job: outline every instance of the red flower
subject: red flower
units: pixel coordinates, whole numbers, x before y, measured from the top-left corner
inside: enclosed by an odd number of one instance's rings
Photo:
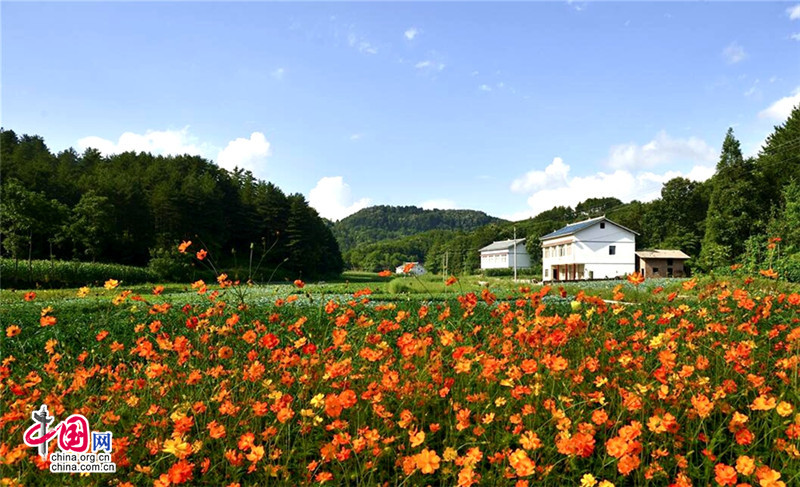
[[[204,260],[207,255],[207,251],[204,249],[202,249],[196,253],[196,256],[198,260]]]
[[[305,284],[302,280],[298,279],[296,280],[295,280],[293,284],[298,288],[301,289],[305,286]]]
[[[34,300],[36,297],[36,293],[32,291],[27,293],[24,296],[24,300],[29,302]]]
[[[389,270],[384,270],[380,272],[377,274],[381,277],[387,277],[391,275],[391,271]]]

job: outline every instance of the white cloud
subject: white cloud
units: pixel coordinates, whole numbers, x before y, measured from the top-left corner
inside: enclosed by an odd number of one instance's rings
[[[479,86],[479,88],[481,91],[485,91],[487,92],[492,91],[492,88],[486,84],[483,84]]]
[[[263,133],[257,132],[253,132],[249,138],[238,138],[229,142],[227,146],[219,152],[217,159],[217,164],[221,167],[232,171],[236,167],[252,171],[255,176],[262,178],[266,176],[265,171],[266,159],[271,154],[270,145]]]
[[[800,104],[800,86],[794,90],[790,96],[784,97],[778,100],[758,114],[760,118],[769,118],[783,122],[788,118],[794,107]]]
[[[341,176],[335,177],[324,177],[319,180],[314,188],[310,190],[308,197],[310,206],[316,209],[321,216],[333,220],[339,220],[353,213],[370,205],[371,201],[369,198],[362,198],[353,202],[350,186],[344,182]]]
[[[208,144],[200,144],[195,137],[189,134],[188,127],[178,130],[166,130],[162,131],[148,130],[143,134],[128,132],[123,133],[116,142],[96,136],[90,136],[82,138],[77,141],[78,148],[82,151],[90,147],[97,149],[105,156],[131,151],[138,152],[147,152],[159,155],[181,155],[185,154],[207,156],[212,149]]]
[[[282,80],[285,74],[285,70],[283,67],[279,67],[271,72],[271,76],[276,79],[278,80]]]
[[[795,20],[800,19],[800,4],[799,4],[792,7],[789,7],[786,11],[789,16],[790,20]]]
[[[760,95],[761,91],[758,89],[758,85],[760,81],[759,79],[756,79],[754,83],[751,87],[751,88],[744,92],[744,95],[749,97],[755,95]]]
[[[357,49],[359,52],[369,54],[377,54],[378,48],[367,41],[363,39],[359,39],[353,32],[348,35],[348,45],[353,48]]]
[[[432,71],[442,71],[445,67],[444,63],[428,60],[427,60],[416,63],[414,67],[419,70]]]
[[[800,41],[800,33],[795,33],[790,36],[791,39],[796,41]]]
[[[571,168],[564,163],[561,157],[555,157],[551,163],[543,170],[534,170],[530,171],[523,176],[514,180],[511,185],[511,190],[515,192],[524,192],[541,189],[554,184],[561,186],[567,183],[567,177]]]
[[[570,167],[556,157],[544,171],[532,171],[512,183],[512,190],[518,191],[522,190],[533,191],[527,200],[528,209],[507,216],[511,219],[517,220],[530,217],[556,206],[574,206],[578,203],[592,197],[596,198],[614,196],[625,202],[633,200],[650,201],[659,197],[662,184],[675,177],[684,177],[698,181],[708,179],[714,172],[714,165],[696,165],[686,173],[674,170],[658,173],[646,171],[634,173],[624,169],[618,169],[612,173],[600,172],[586,176],[569,176]]]
[[[650,168],[662,164],[681,162],[702,162],[709,163],[715,161],[717,157],[717,151],[701,139],[694,137],[683,139],[670,137],[666,132],[660,131],[653,140],[641,146],[631,143],[612,146],[609,153],[608,163],[611,168],[618,169]]]
[[[362,133],[355,133],[351,135],[350,135],[349,139],[352,141],[356,141],[362,138],[364,134]]]
[[[420,32],[421,31],[414,27],[409,27],[404,33],[405,38],[408,40],[413,40]]]
[[[457,209],[457,204],[453,200],[447,199],[432,199],[421,203],[420,205],[423,209],[427,210],[436,209]]]
[[[735,42],[731,42],[723,51],[722,54],[726,61],[730,64],[734,64],[739,62],[743,60],[747,57],[747,54],[742,46]]]

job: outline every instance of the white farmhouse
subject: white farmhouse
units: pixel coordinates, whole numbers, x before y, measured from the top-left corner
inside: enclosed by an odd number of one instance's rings
[[[426,269],[418,262],[405,262],[404,264],[396,267],[396,274],[406,274],[421,275],[426,273]],[[408,272],[404,272],[406,267],[410,268]]]
[[[504,268],[513,269],[516,261],[516,269],[530,268],[530,257],[525,247],[525,239],[521,238],[514,240],[509,240],[497,241],[487,246],[480,249],[481,259],[481,269],[493,269]]]
[[[543,252],[543,281],[556,281],[617,278],[635,272],[635,241],[637,233],[610,220],[603,216],[568,225],[540,238]]]

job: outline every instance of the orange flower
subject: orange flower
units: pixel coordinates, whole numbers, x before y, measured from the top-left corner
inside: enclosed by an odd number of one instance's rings
[[[517,449],[509,455],[509,463],[515,470],[517,476],[522,477],[532,475],[535,471],[535,466],[532,460],[528,456],[526,451],[521,449]]]
[[[230,346],[229,348],[228,346],[224,346],[219,349],[218,353],[218,357],[222,359],[227,359],[233,356],[233,351]]]
[[[57,318],[53,316],[45,315],[40,318],[40,325],[41,327],[52,326],[56,324],[57,322]]]
[[[705,418],[710,414],[714,407],[714,402],[709,400],[705,395],[699,394],[700,395],[695,395],[691,398],[691,402],[694,408],[694,409],[701,418]]]
[[[715,480],[719,485],[726,486],[735,486],[737,482],[737,475],[736,470],[732,467],[728,465],[721,463],[715,464]]]
[[[181,484],[192,480],[192,470],[194,465],[185,460],[181,460],[170,468],[167,475],[169,480],[172,484]]]
[[[426,434],[422,431],[417,432],[415,431],[409,431],[410,444],[412,447],[416,447],[424,443]]]
[[[97,334],[96,337],[96,341],[101,341],[107,337],[109,333],[108,331],[104,330],[103,330]]]
[[[750,407],[753,410],[762,410],[767,411],[775,408],[777,403],[776,399],[773,397],[766,396],[762,394],[756,398],[753,402]]]
[[[771,269],[761,270],[759,272],[762,276],[773,279],[777,279],[778,275],[774,270],[770,268]]]
[[[15,325],[10,325],[10,326],[6,328],[6,336],[10,338],[11,337],[13,337],[17,335],[21,332],[21,328],[19,326]]]
[[[411,262],[405,264],[402,271],[406,274],[410,272],[414,269],[415,265],[415,263]]]
[[[110,290],[114,289],[119,286],[119,281],[115,279],[108,279],[104,284],[104,288],[108,290]]]
[[[154,287],[152,293],[154,295],[161,295],[164,290],[165,289],[163,285],[158,285]]]
[[[682,285],[683,289],[687,291],[691,290],[692,289],[696,286],[697,282],[696,278],[689,281],[685,281]]]
[[[642,274],[638,272],[633,272],[635,273],[630,274],[627,276],[627,280],[631,283],[637,286],[644,282],[645,278]]]
[[[450,276],[445,282],[446,286],[450,286],[454,284],[458,281],[454,276]]]
[[[36,292],[31,291],[31,292],[26,293],[24,296],[24,300],[29,302],[32,301],[36,298]]]
[[[294,286],[300,289],[302,289],[305,285],[305,284],[302,280],[298,279],[293,282]]]
[[[755,469],[755,464],[754,459],[748,456],[741,455],[743,456],[739,456],[736,462],[736,470],[741,474],[747,476],[751,475]]]
[[[207,429],[208,429],[212,438],[217,439],[225,437],[226,433],[225,426],[220,424],[215,420],[207,425]]]
[[[196,258],[201,261],[205,259],[207,255],[207,251],[204,249],[199,250],[201,251],[196,252]]]
[[[432,474],[440,467],[439,463],[441,459],[434,451],[426,448],[414,457],[417,469],[418,467],[423,474]]]
[[[785,487],[785,482],[778,480],[781,476],[781,474],[767,466],[760,466],[756,471],[756,475],[759,480],[759,485],[762,487]]]
[[[380,272],[379,271],[378,276],[383,277],[387,277],[391,275],[392,274],[390,270],[384,270]]]

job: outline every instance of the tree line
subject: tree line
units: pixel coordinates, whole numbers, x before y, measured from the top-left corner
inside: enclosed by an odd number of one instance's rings
[[[796,107],[784,123],[775,127],[756,156],[745,158],[732,128],[725,134],[715,173],[709,180],[698,182],[676,177],[663,184],[659,198],[648,202],[635,201],[624,203],[614,196],[587,199],[574,207],[558,206],[520,222],[496,221],[473,230],[435,230],[393,240],[363,243],[348,249],[344,254],[345,264],[353,269],[374,270],[392,268],[404,261],[423,261],[429,271],[453,273],[475,273],[480,267],[478,249],[496,240],[511,239],[515,228],[518,237],[527,237],[526,245],[534,268],[541,265],[540,237],[573,222],[601,215],[637,232],[637,248],[681,249],[691,256],[689,266],[696,271],[722,270],[740,264],[753,272],[771,267],[788,279],[800,281],[800,107]]]
[[[18,135],[13,131],[0,129],[0,155],[3,163],[2,200],[0,204],[0,248],[3,256],[17,260],[56,259],[110,262],[141,266],[155,263],[166,269],[181,270],[187,263],[178,261],[174,251],[182,240],[192,240],[194,249],[205,247],[220,267],[239,267],[250,266],[250,257],[262,270],[309,277],[337,274],[342,271],[343,263],[338,245],[328,225],[299,193],[287,195],[272,183],[256,179],[248,170],[228,171],[199,156],[165,156],[131,152],[104,157],[98,150],[90,148],[80,154],[71,148],[53,155],[40,136]]]

